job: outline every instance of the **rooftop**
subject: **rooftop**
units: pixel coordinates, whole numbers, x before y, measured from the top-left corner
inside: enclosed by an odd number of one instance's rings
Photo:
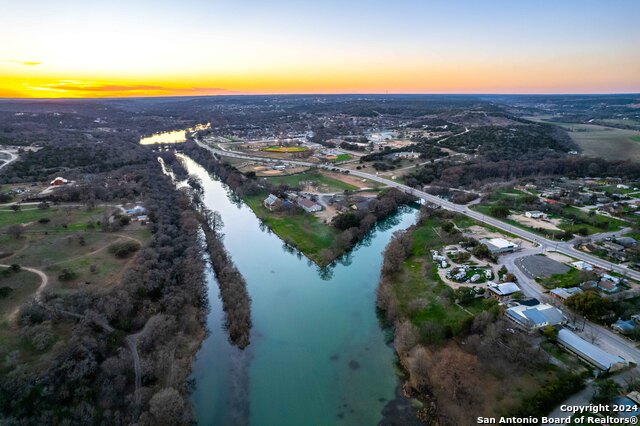
[[[567,348],[593,363],[597,367],[603,370],[608,370],[613,366],[619,363],[627,363],[622,357],[608,353],[599,347],[588,342],[569,330],[565,329],[561,329],[558,334],[558,341]]]

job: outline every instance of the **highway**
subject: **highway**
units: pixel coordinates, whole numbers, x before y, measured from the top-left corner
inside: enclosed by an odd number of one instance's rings
[[[525,295],[542,300],[546,297],[545,290],[540,285],[526,275],[518,265],[518,260],[524,257],[541,253],[551,250],[585,261],[602,268],[616,271],[636,280],[640,280],[640,272],[629,269],[621,265],[616,265],[575,249],[572,242],[563,242],[553,241],[528,231],[472,210],[467,206],[458,205],[438,197],[385,178],[358,170],[349,170],[331,165],[317,164],[293,160],[284,161],[248,155],[214,148],[197,141],[200,146],[220,156],[239,158],[256,161],[284,163],[311,167],[315,167],[343,172],[347,171],[351,175],[378,182],[397,189],[433,204],[438,205],[445,209],[457,212],[537,244],[537,247],[524,249],[517,252],[501,256],[501,261],[509,271],[515,274],[519,286]],[[640,365],[640,351],[633,342],[599,325],[585,321],[584,324],[576,324],[582,331],[577,331],[584,339],[592,342],[608,352],[621,356],[628,361]],[[582,404],[587,403],[594,391],[590,382],[586,389],[568,400],[573,400]],[[618,381],[628,374],[633,374],[638,368],[634,368],[618,376]],[[559,417],[561,413],[556,408],[550,417]],[[595,237],[599,240],[615,233],[607,233]],[[627,231],[625,230],[615,232],[619,234]]]
[[[383,177],[358,170],[351,170],[326,164],[318,164],[302,161],[273,159],[248,155],[242,153],[214,148],[199,141],[195,141],[202,147],[220,156],[256,161],[280,163],[320,168],[342,172],[347,172],[351,175],[378,182],[397,189],[433,204],[438,205],[445,209],[457,212],[521,238],[531,241],[540,245],[543,251],[552,250],[592,264],[606,270],[612,270],[635,280],[640,280],[640,272],[630,269],[623,265],[617,265],[575,249],[572,242],[565,242],[553,241],[529,231],[504,222],[471,209],[467,206],[460,205]]]

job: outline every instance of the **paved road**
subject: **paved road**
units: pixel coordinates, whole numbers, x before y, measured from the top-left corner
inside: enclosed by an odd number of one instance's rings
[[[217,149],[197,141],[200,146],[220,156],[266,162],[283,163],[309,167],[316,167],[329,170],[334,170],[378,182],[397,189],[433,204],[439,205],[443,208],[457,212],[527,240],[537,243],[545,250],[553,250],[592,264],[604,269],[611,270],[620,273],[636,280],[640,280],[640,272],[630,269],[623,265],[617,265],[580,251],[573,248],[573,243],[553,241],[521,228],[512,225],[470,209],[468,206],[462,206],[408,186],[376,175],[358,170],[350,170],[326,164],[318,164],[294,160],[283,160],[252,156],[237,152]]]
[[[349,170],[329,165],[309,163],[304,161],[267,159],[263,157],[251,156],[241,153],[216,149],[198,141],[200,146],[220,156],[246,159],[257,161],[283,163],[341,171],[347,171],[352,175],[375,181],[400,190],[446,209],[457,212],[527,240],[537,243],[538,247],[527,249],[502,257],[501,260],[518,279],[518,283],[524,294],[532,297],[541,298],[544,294],[544,289],[524,274],[515,263],[518,258],[551,250],[585,261],[602,268],[616,271],[636,280],[640,280],[640,272],[629,269],[622,265],[616,265],[575,249],[572,242],[560,242],[549,240],[534,233],[509,224],[470,209],[466,206],[461,206],[435,196],[388,179],[358,170]],[[603,327],[594,324],[586,323],[583,335],[595,334],[597,344],[607,351],[618,354],[626,359],[640,364],[640,352],[631,342]]]
[[[1,153],[4,153],[10,156],[9,160],[3,160],[5,161],[1,164],[0,165],[0,170],[5,167],[7,166],[14,161],[18,159],[18,155],[10,151],[4,150],[0,150]]]

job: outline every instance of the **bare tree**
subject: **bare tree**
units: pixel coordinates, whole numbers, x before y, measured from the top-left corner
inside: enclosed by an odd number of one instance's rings
[[[7,234],[15,238],[15,239],[19,239],[23,236],[25,232],[25,228],[23,225],[19,224],[16,224],[9,226],[6,231]]]

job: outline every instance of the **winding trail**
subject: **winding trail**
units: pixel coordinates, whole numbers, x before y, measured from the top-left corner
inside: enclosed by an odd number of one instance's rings
[[[34,295],[34,299],[37,303],[41,303],[41,297],[42,293],[49,283],[49,279],[47,275],[42,270],[30,267],[21,266],[21,270],[22,269],[35,274],[39,276],[41,280],[40,284]],[[21,306],[17,306],[9,315],[9,319],[12,320],[16,317]],[[0,267],[10,268],[12,265],[0,264]]]

